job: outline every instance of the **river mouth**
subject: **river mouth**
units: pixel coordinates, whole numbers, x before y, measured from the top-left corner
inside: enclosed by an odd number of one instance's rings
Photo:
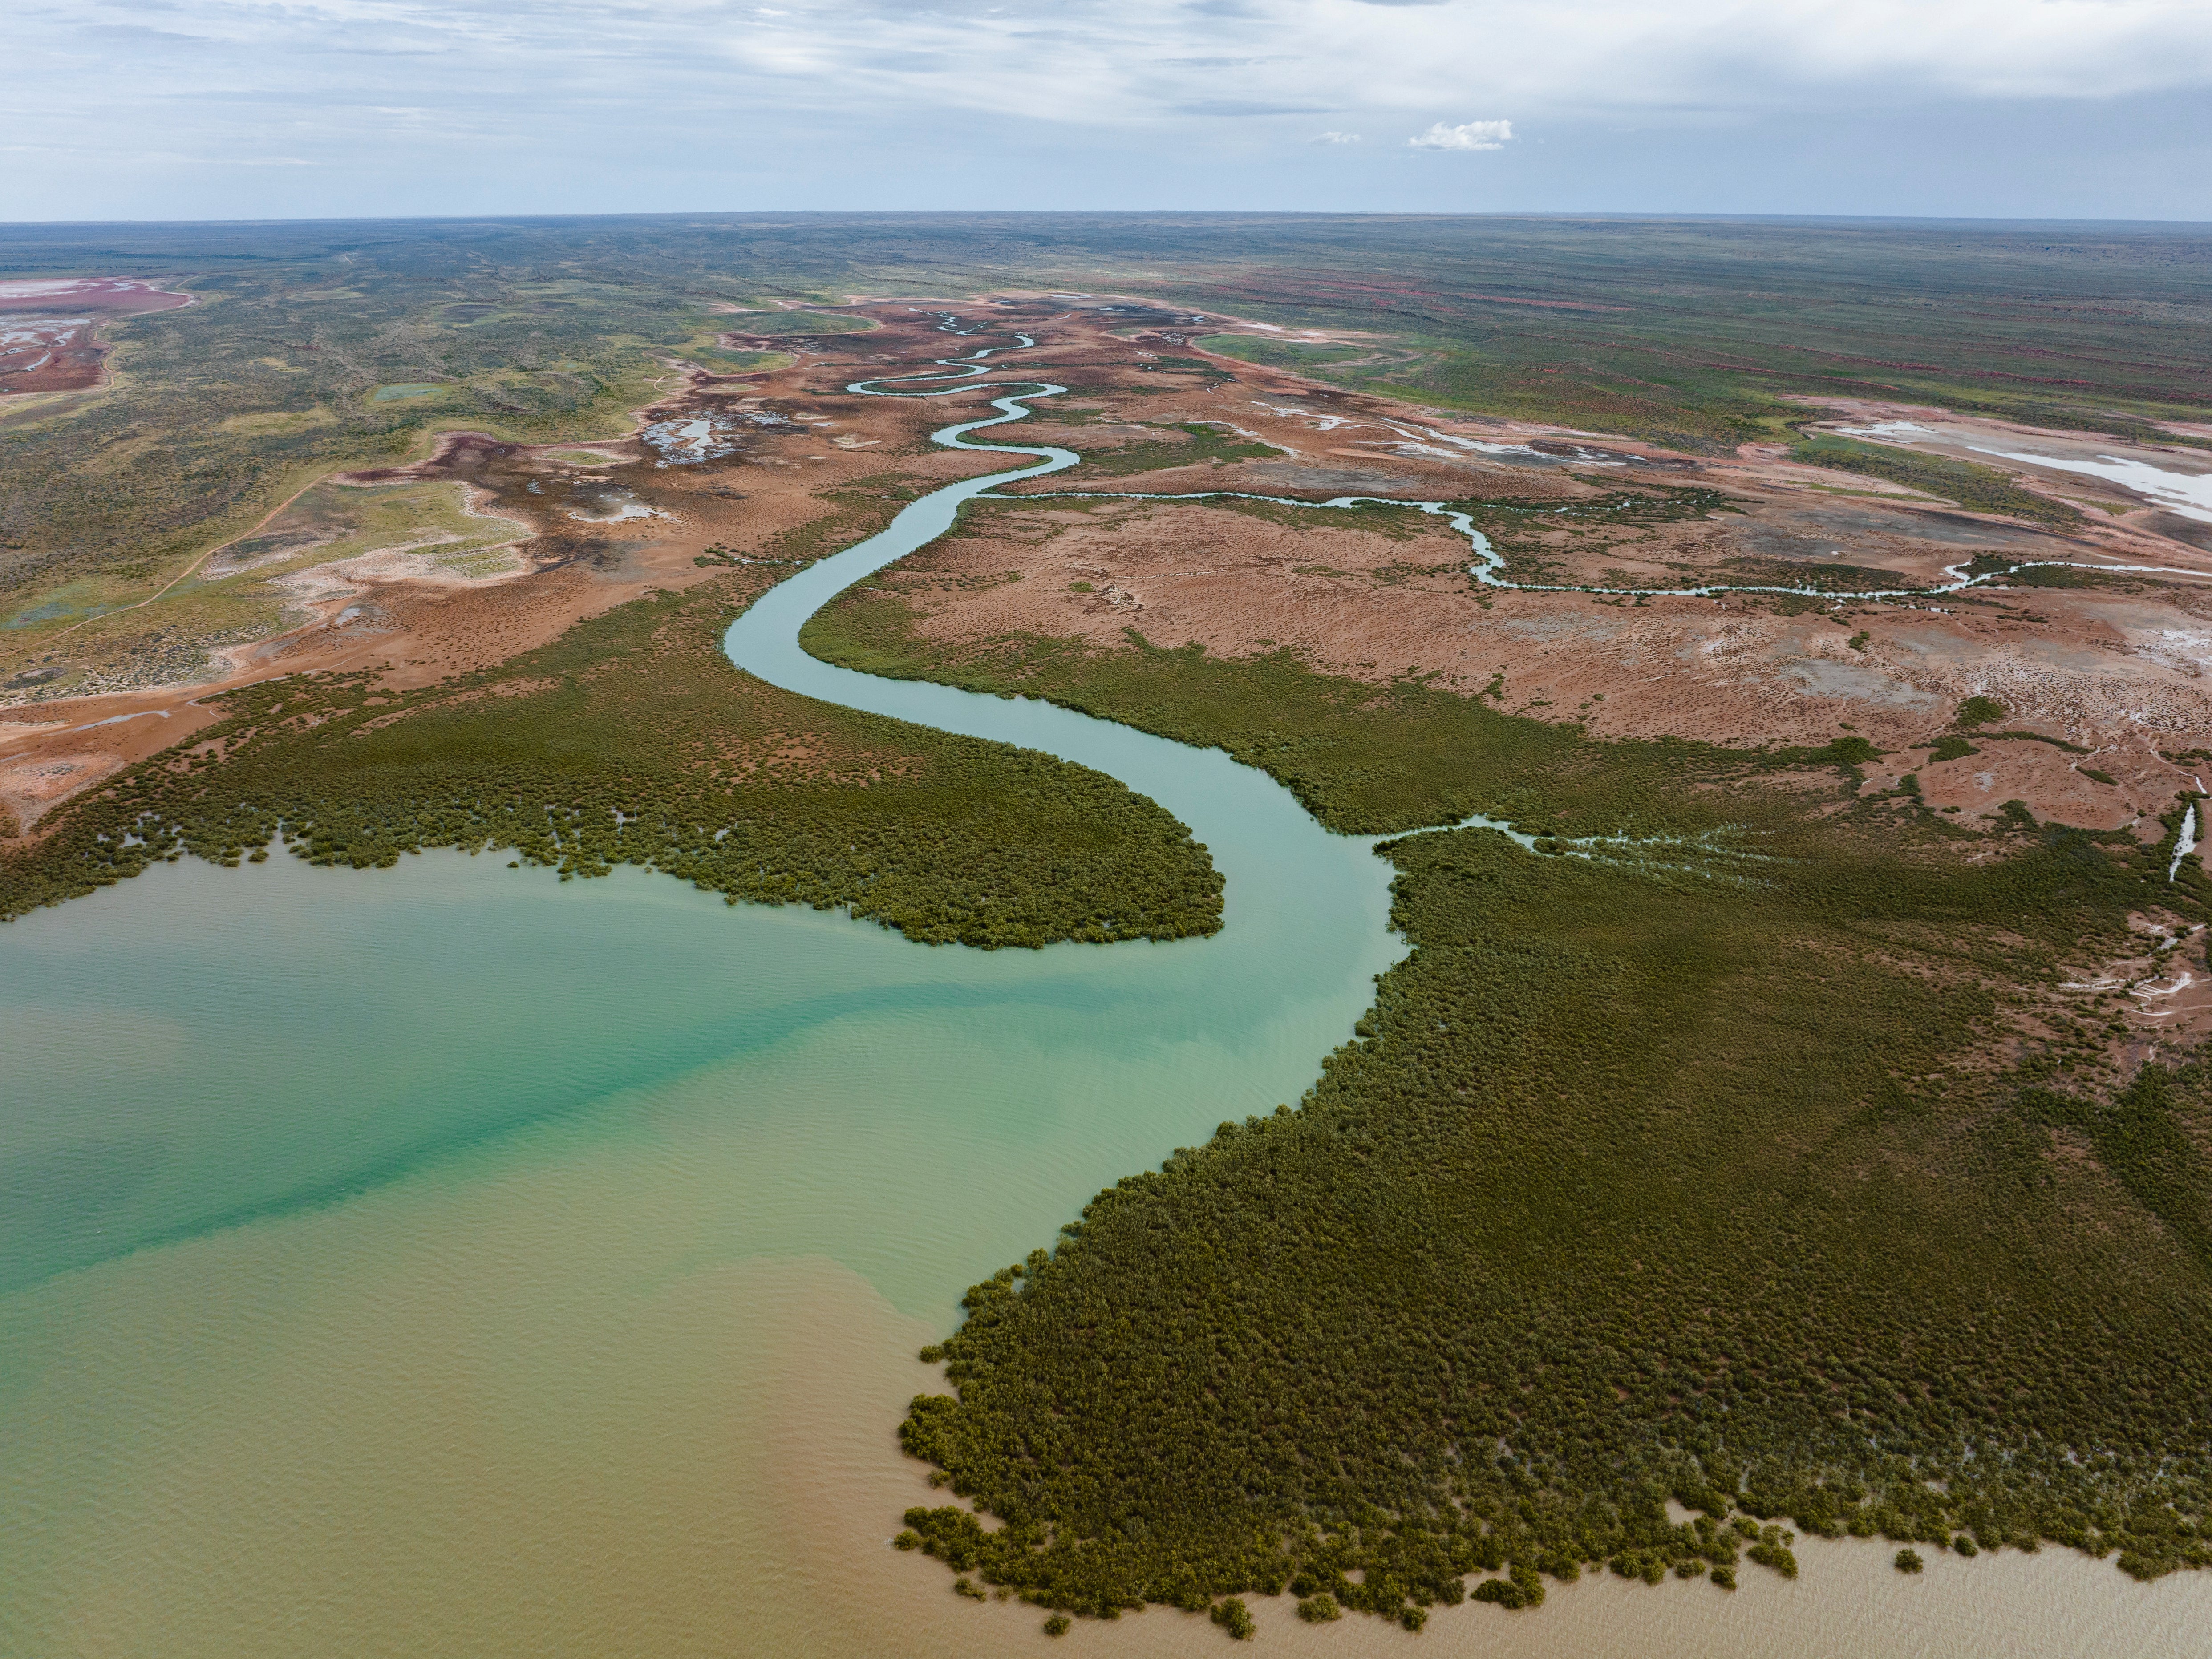
[[[640,870],[586,884],[444,852],[371,875],[276,860],[228,871],[187,861],[0,931],[0,1041],[12,1063],[0,1158],[28,1182],[1,1195],[0,1407],[20,1431],[0,1443],[0,1626],[20,1651],[55,1651],[97,1607],[112,1651],[154,1654],[423,1653],[858,1653],[896,1626],[931,1653],[972,1650],[970,1610],[881,1541],[927,1486],[892,1438],[904,1401],[935,1378],[912,1355],[956,1321],[960,1289],[1048,1237],[1101,1187],[1236,1118],[1296,1101],[1403,948],[1387,933],[1389,867],[1361,841],[1328,835],[1271,781],[1228,760],[1034,703],[935,713],[955,692],[885,680],[866,688],[886,711],[952,727],[978,713],[1035,748],[1073,748],[1073,726],[1107,748],[1082,757],[1157,794],[1206,840],[1235,896],[1217,937],[999,951],[927,948],[843,914],[735,907]],[[1297,883],[1297,906],[1265,902],[1269,871]]]
[[[890,1437],[906,1399],[941,1382],[911,1356],[951,1325],[959,1289],[1048,1238],[1091,1193],[1231,1119],[1296,1100],[1402,948],[1386,931],[1389,870],[1359,840],[1328,835],[1271,781],[1227,759],[1048,707],[848,673],[799,651],[798,625],[884,547],[774,589],[730,634],[733,661],[811,696],[1061,754],[1124,779],[1188,823],[1228,878],[1226,926],[1216,938],[992,952],[925,948],[840,915],[737,907],[633,869],[588,884],[440,853],[373,875],[278,860],[233,872],[185,863],[0,931],[0,1041],[12,1067],[0,1152],[70,1172],[67,1225],[26,1215],[9,1257],[30,1268],[0,1300],[0,1647],[153,1655],[946,1655],[1036,1652],[1037,1612],[951,1596],[939,1565],[884,1547],[901,1509],[931,1494]],[[2146,1588],[2080,1557],[1939,1559],[1923,1581],[1902,1581],[1860,1547],[1804,1545],[1805,1581],[1751,1580],[1740,1594],[1586,1577],[1534,1615],[1442,1609],[1424,1638],[1447,1651],[1707,1655],[2185,1653],[2212,1613],[2212,1585],[2187,1574]],[[1295,1654],[1398,1652],[1402,1632],[1363,1620],[1316,1631],[1278,1601],[1260,1605],[1264,1639]],[[1159,1608],[1076,1638],[1127,1655],[1220,1651],[1205,1619]]]

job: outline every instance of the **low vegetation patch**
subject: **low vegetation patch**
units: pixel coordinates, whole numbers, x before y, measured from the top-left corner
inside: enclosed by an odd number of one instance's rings
[[[1128,477],[1166,469],[1268,458],[1280,453],[1270,445],[1243,439],[1224,423],[1187,422],[1161,428],[1162,437],[1139,440],[1111,447],[1085,447],[1081,465],[1051,480],[1060,489],[1100,478]]]
[[[2024,489],[2002,472],[1980,465],[1823,434],[1794,446],[1791,459],[1808,465],[1882,479],[1919,492],[1946,498],[1971,511],[2002,514],[2067,530],[2084,521],[2077,508]]]

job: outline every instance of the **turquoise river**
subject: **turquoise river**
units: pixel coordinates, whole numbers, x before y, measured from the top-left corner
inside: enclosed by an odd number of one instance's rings
[[[921,946],[842,915],[738,907],[637,870],[586,883],[456,854],[422,854],[386,872],[185,862],[0,928],[0,1655],[265,1659],[278,1656],[936,1656],[1222,1651],[1217,1627],[1162,1608],[1049,1642],[1033,1608],[961,1601],[937,1564],[884,1547],[902,1509],[930,1495],[893,1437],[908,1397],[941,1383],[914,1353],[951,1327],[964,1286],[1050,1237],[1095,1190],[1243,1115],[1297,1100],[1404,947],[1387,932],[1389,870],[1364,842],[1326,834],[1271,780],[1227,760],[1043,705],[871,678],[805,656],[798,627],[840,588],[940,534],[966,496],[1077,458],[1031,447],[1032,464],[915,501],[887,531],[773,589],[730,629],[738,666],[806,695],[1058,754],[1120,777],[1187,823],[1227,878],[1226,927],[1212,939],[991,952]],[[2186,1574],[2148,1588],[2063,1552],[1935,1562],[1923,1581],[1900,1581],[1873,1547],[1810,1547],[1796,1584],[1751,1571],[1740,1594],[1586,1579],[1534,1614],[1449,1609],[1419,1638],[1359,1619],[1317,1631],[1262,1605],[1261,1642],[1275,1651],[1717,1656],[2198,1653],[2212,1621],[2212,1583]],[[939,439],[1023,416],[1035,385]]]

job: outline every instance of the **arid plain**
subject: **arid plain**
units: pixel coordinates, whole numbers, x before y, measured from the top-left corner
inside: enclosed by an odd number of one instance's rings
[[[878,580],[912,609],[918,635],[950,652],[1011,635],[1081,640],[1101,650],[1198,648],[1231,660],[1285,651],[1316,669],[1382,685],[1407,678],[1603,737],[1680,736],[1733,745],[1818,745],[1857,733],[1882,752],[1865,763],[1863,795],[1896,793],[1971,823],[2016,799],[2037,818],[2158,840],[2181,797],[2201,789],[2212,717],[2203,672],[2212,634],[2212,519],[2033,458],[2099,453],[2184,480],[2209,471],[2198,449],[2129,446],[1971,418],[1926,434],[1927,408],[1841,401],[1814,426],[1978,454],[2011,453],[2014,482],[2079,515],[2065,532],[1801,463],[1777,445],[1704,458],[1606,434],[1470,416],[1352,392],[1217,354],[1195,341],[1279,331],[1132,297],[1008,293],[962,301],[903,297],[812,309],[839,331],[724,335],[731,349],[783,352],[786,366],[732,377],[674,359],[628,438],[529,446],[449,431],[416,463],[332,474],[200,562],[178,589],[277,616],[245,642],[186,639],[131,690],[52,699],[37,677],[0,710],[0,804],[29,833],[56,805],[211,721],[208,694],[282,675],[362,670],[401,690],[511,659],[639,594],[714,583],[752,590],[871,527],[914,494],[995,465],[927,444],[940,404],[849,394],[853,379],[922,374],[969,338],[1034,336],[1007,376],[1057,378],[1073,388],[1023,428],[1022,439],[1078,447],[1085,468],[971,507],[959,531]],[[1437,519],[1369,507],[1291,514],[1259,497],[1317,503],[1341,496],[1494,505],[1504,581],[1477,582],[1468,541]],[[2142,1052],[2212,1020],[2212,984],[2131,1002],[2144,1017]],[[1938,748],[1963,701],[1981,696],[2003,706],[2001,737]],[[2100,964],[2090,978],[2157,984],[2149,957]],[[34,677],[69,662],[66,635],[38,653]],[[355,522],[395,497],[381,526]]]
[[[887,579],[915,599],[925,635],[953,643],[1010,630],[1204,649],[1231,657],[1287,648],[1325,669],[1380,682],[1417,674],[1477,696],[1501,674],[1500,708],[1611,735],[1680,734],[1735,744],[1821,742],[1851,729],[1906,762],[1871,774],[1882,787],[1909,769],[1941,805],[1986,809],[2016,795],[2043,817],[2104,829],[2165,811],[2193,774],[2160,756],[2202,745],[2212,731],[2200,665],[2211,628],[2212,524],[2126,488],[2028,464],[2011,469],[2021,486],[2081,510],[2069,534],[1791,461],[1775,446],[1705,459],[1620,437],[1389,403],[1207,353],[1191,340],[1243,326],[1136,300],[1025,296],[875,301],[820,313],[865,319],[866,334],[728,336],[732,346],[792,350],[791,367],[730,378],[672,361],[669,391],[625,440],[531,446],[449,432],[420,463],[329,477],[339,513],[404,485],[441,486],[513,556],[479,570],[453,568],[451,529],[414,525],[349,557],[329,556],[349,526],[310,523],[295,501],[207,556],[189,581],[283,605],[285,624],[248,643],[208,647],[166,684],[50,700],[45,674],[9,694],[14,764],[49,765],[59,727],[92,752],[149,753],[140,732],[82,738],[87,722],[150,712],[190,721],[198,695],[278,674],[368,666],[406,686],[511,656],[647,588],[694,585],[737,560],[787,568],[886,502],[991,465],[926,445],[936,407],[845,394],[848,378],[924,371],[949,341],[938,319],[1039,332],[1022,372],[1071,376],[1078,386],[1022,434],[1079,447],[1101,493],[1501,501],[1517,512],[1506,575],[1549,593],[1474,583],[1466,538],[1406,516],[1371,528],[1314,514],[1295,525],[1223,502],[1091,501],[979,507],[960,535]],[[2081,757],[2046,744],[1916,766],[1909,746],[1948,729],[1951,708],[1973,695],[1996,696],[2021,724],[2088,748],[2124,786],[2084,781]],[[9,773],[10,803],[27,820],[104,773],[89,757],[83,775]],[[1614,491],[1704,491],[1703,511],[1608,517]],[[1956,434],[2082,446],[2077,436],[1965,421]],[[2030,568],[1956,593],[1939,593],[1979,557]],[[1929,411],[1848,404],[1834,413],[1838,430]],[[2179,446],[2138,457],[2190,477],[2207,464]],[[1585,591],[1705,586],[1741,591],[1679,596]],[[37,667],[68,661],[58,638]]]

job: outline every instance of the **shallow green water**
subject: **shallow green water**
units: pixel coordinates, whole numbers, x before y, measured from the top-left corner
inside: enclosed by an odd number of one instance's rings
[[[915,1308],[947,1309],[988,1254],[915,1267],[908,1247],[915,1213],[938,1203],[917,1176],[957,1179],[978,1204],[954,1228],[1000,1254],[1048,1235],[1091,1188],[1233,1115],[1297,1097],[1322,1048],[1345,1034],[1390,953],[1380,936],[1317,940],[1315,953],[1285,959],[1265,937],[993,953],[922,947],[839,915],[734,907],[639,871],[581,884],[449,853],[411,859],[394,872],[329,872],[283,859],[230,872],[189,862],[0,930],[0,1045],[9,1056],[9,1105],[0,1124],[0,1262],[11,1289],[104,1259],[333,1201],[536,1122],[615,1128],[661,1093],[719,1079],[726,1118],[795,1134],[787,1160],[744,1170],[734,1206],[752,1215],[732,1249],[834,1253]],[[1024,1215],[1014,1194],[1042,1186]]]
[[[616,1511],[651,1511],[671,1477],[599,1420],[631,1408],[704,1456],[744,1419],[750,1357],[782,1352],[805,1332],[808,1305],[742,1289],[778,1261],[819,1272],[913,1323],[876,1328],[859,1363],[903,1364],[920,1337],[948,1328],[964,1285],[1050,1237],[1093,1190],[1233,1116],[1293,1100],[1365,1003],[1391,949],[1372,926],[1287,955],[1261,930],[1202,942],[993,953],[921,947],[837,915],[737,908],[641,872],[580,884],[457,854],[428,854],[387,872],[317,870],[283,858],[233,872],[188,862],[0,931],[0,1047],[11,1063],[3,1141],[11,1291],[0,1303],[0,1651],[40,1653],[119,1565],[143,1578],[157,1545],[191,1582],[212,1572],[276,1630],[328,1596],[317,1572],[254,1540],[368,1504],[365,1467],[450,1468],[458,1447],[533,1462],[558,1448]],[[469,1632],[484,1614],[498,1504],[513,1472],[471,1495],[449,1491],[443,1571],[407,1585],[420,1635]],[[427,1523],[413,1501],[391,1498],[388,1526],[343,1529],[367,1603],[381,1605]],[[736,1273],[708,1318],[641,1340],[630,1324],[659,1297]],[[443,1430],[427,1381],[482,1369],[509,1399]],[[769,1502],[775,1480],[735,1469],[706,1510]],[[873,1395],[862,1431],[885,1447],[913,1378]],[[337,1390],[354,1401],[342,1418],[258,1437]],[[548,1594],[578,1564],[556,1538],[535,1570]],[[408,1309],[451,1304],[429,1336],[407,1334]],[[396,1367],[389,1385],[359,1396],[369,1363]],[[705,1353],[721,1369],[664,1395]],[[498,1322],[542,1300],[547,1311],[502,1334]],[[243,1638],[219,1620],[207,1651]]]

